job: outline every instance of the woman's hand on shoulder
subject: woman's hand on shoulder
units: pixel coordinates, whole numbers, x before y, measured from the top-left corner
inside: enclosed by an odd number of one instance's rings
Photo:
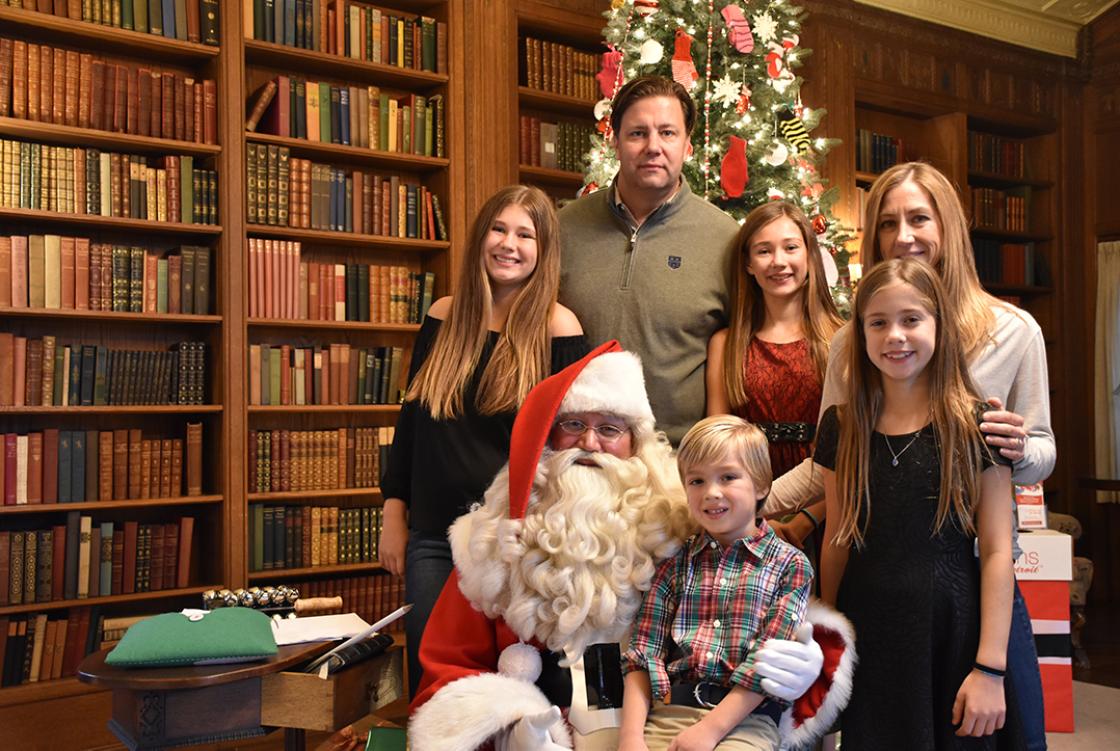
[[[448,316],[450,312],[453,298],[452,296],[446,296],[438,299],[429,307],[428,315],[438,320],[445,320]]]
[[[985,441],[1013,463],[1019,462],[1024,456],[1029,433],[1024,424],[1025,420],[1022,416],[1005,408],[1003,403],[998,397],[989,397],[986,402],[992,407],[983,413],[983,423],[979,426],[985,437]]]
[[[553,337],[579,336],[584,333],[582,326],[573,311],[557,302],[553,307],[549,323],[549,334]]]

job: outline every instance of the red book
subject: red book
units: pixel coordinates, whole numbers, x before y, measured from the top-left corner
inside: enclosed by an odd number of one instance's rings
[[[165,588],[164,580],[165,552],[164,537],[163,533],[164,529],[164,524],[152,524],[151,529],[149,573],[149,587],[151,591],[158,591]]]
[[[63,236],[60,243],[61,250],[60,279],[61,290],[60,297],[61,309],[75,309],[75,272],[76,268],[75,245],[75,238]]]
[[[182,517],[179,523],[178,557],[177,564],[177,588],[189,587],[194,517]]]
[[[38,504],[42,502],[43,456],[43,434],[39,432],[28,433],[27,495],[27,504]]]
[[[44,429],[42,436],[42,503],[58,503],[58,471],[59,429]]]
[[[125,112],[125,126],[128,134],[139,134],[139,83],[137,70],[129,67],[126,71],[125,92],[126,99]]]
[[[111,594],[116,595],[123,593],[123,566],[124,544],[124,531],[116,528],[113,534],[112,550],[111,573]]]
[[[88,608],[71,608],[67,619],[66,638],[62,668],[62,675],[67,676],[75,673],[78,665],[84,655],[80,654],[84,649],[84,641],[80,635],[81,628],[80,624],[83,614],[88,623]]]
[[[281,346],[280,365],[280,404],[285,405],[289,405],[294,402],[291,391],[291,380],[292,374],[290,366],[291,354],[291,346],[286,344]]]
[[[216,102],[216,81],[208,79],[202,82],[203,92],[203,142],[207,144],[216,144],[217,119]]]
[[[182,259],[179,254],[168,256],[168,313],[176,314],[181,313],[181,289]]]
[[[179,531],[179,524],[175,522],[163,524],[164,558],[163,585],[166,589],[176,588],[177,584],[178,545]]]
[[[4,436],[4,474],[5,478],[4,497],[4,505],[16,505],[17,444],[17,434],[7,432]]]
[[[161,137],[162,94],[161,75],[158,70],[152,70],[149,74],[150,103],[149,120],[149,135],[153,137]]]
[[[138,525],[137,521],[124,521],[124,543],[122,567],[122,594],[130,594],[135,592]]]
[[[74,308],[78,310],[86,310],[90,308],[90,297],[89,293],[90,283],[90,242],[88,238],[72,238],[74,245],[74,265],[73,294]],[[63,252],[65,253],[65,245],[67,238],[63,238]]]
[[[146,136],[151,135],[151,108],[152,104],[151,73],[150,69],[146,67],[140,67],[137,71],[137,131],[139,135]]]

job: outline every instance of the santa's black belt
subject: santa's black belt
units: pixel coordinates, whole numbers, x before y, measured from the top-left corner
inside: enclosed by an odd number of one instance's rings
[[[773,443],[806,442],[811,442],[815,434],[815,424],[804,422],[759,422],[754,423],[766,436],[769,441]]]
[[[696,708],[713,708],[731,692],[732,687],[724,686],[708,682],[675,683],[671,687],[668,703]],[[750,714],[770,717],[775,723],[779,725],[783,708],[778,702],[766,699]]]

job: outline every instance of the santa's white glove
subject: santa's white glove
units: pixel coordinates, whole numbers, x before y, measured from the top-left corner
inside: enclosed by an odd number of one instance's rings
[[[768,639],[757,653],[755,667],[762,679],[761,686],[767,694],[786,701],[793,701],[803,695],[820,675],[823,662],[823,654],[819,644],[812,639],[812,625],[806,621],[797,630],[795,640]]]
[[[497,751],[560,751],[569,747],[556,743],[556,739],[567,736],[562,729],[563,721],[560,709],[553,705],[548,710],[532,715],[526,715],[513,725],[504,738],[499,739],[496,745]],[[560,726],[560,731],[555,733],[550,730],[555,726]]]

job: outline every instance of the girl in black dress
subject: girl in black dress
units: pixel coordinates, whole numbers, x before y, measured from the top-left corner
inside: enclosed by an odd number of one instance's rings
[[[929,264],[910,258],[881,262],[863,281],[856,297],[846,405],[829,408],[822,419],[814,461],[825,468],[827,519],[821,570],[822,597],[850,617],[855,629],[860,660],[853,683],[852,697],[840,725],[844,750],[994,748],[1021,743],[1017,721],[998,733],[1010,715],[1003,684],[1012,601],[1010,474],[1006,459],[986,448],[978,423],[984,408],[971,381],[953,315],[946,316],[942,284]],[[974,560],[974,541],[979,538],[979,571]]]
[[[405,618],[411,694],[419,686],[421,671],[417,657],[424,626],[453,565],[446,533],[452,522],[478,500],[508,458],[510,436],[516,411],[532,386],[589,352],[580,324],[572,312],[557,303],[560,250],[556,215],[550,199],[538,189],[519,185],[500,189],[477,214],[464,255],[454,296],[438,299],[431,307],[414,344],[409,375],[409,387],[397,424],[381,487],[385,500],[379,559],[391,574],[405,576],[405,597],[414,607]]]

